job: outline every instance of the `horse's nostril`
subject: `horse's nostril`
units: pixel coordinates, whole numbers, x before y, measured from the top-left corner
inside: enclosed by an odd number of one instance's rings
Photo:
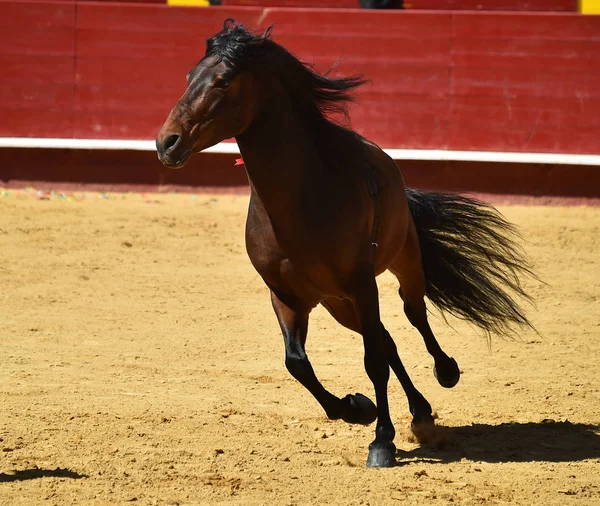
[[[178,142],[181,136],[177,135],[170,135],[164,140],[163,145],[163,150],[168,151],[174,147]]]

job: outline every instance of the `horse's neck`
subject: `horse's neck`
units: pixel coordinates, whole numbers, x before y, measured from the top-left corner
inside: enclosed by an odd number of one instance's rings
[[[291,210],[294,206],[301,205],[301,200],[309,189],[319,187],[323,190],[323,185],[327,185],[326,169],[317,149],[311,133],[294,113],[284,98],[271,105],[270,112],[259,119],[242,134],[236,138],[244,161],[251,186],[268,210],[278,211]]]

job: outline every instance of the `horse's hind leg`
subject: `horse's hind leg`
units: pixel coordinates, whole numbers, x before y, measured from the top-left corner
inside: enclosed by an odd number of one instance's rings
[[[400,382],[406,394],[409,406],[409,410],[413,417],[412,426],[415,427],[423,423],[433,423],[432,411],[429,403],[413,384],[398,354],[397,348],[392,338],[382,323],[381,328],[382,335],[385,342],[388,361],[390,366]],[[353,305],[350,300],[332,299],[326,299],[322,304],[341,325],[360,334],[361,330],[360,324]]]
[[[286,354],[285,363],[287,368],[291,375],[307,388],[323,408],[330,419],[342,419],[349,423],[369,424],[376,420],[377,414],[375,405],[366,397],[361,394],[349,395],[341,399],[332,394],[324,388],[317,378],[305,352],[305,345],[308,327],[308,310],[304,309],[299,302],[286,297],[286,302],[282,301],[275,293],[271,291],[271,300],[283,334]]]
[[[426,283],[423,271],[418,240],[413,224],[409,229],[408,237],[402,250],[390,268],[399,280],[400,286],[399,293],[404,302],[404,311],[411,324],[419,331],[424,340],[427,350],[435,361],[434,374],[441,386],[448,388],[454,387],[458,383],[460,376],[460,371],[455,360],[451,358],[442,350],[433,333],[428,322],[424,297],[426,292]]]
[[[424,340],[428,352],[434,359],[434,374],[440,385],[446,388],[452,388],[457,384],[460,378],[460,370],[455,360],[447,355],[442,349],[436,339],[432,331],[428,322],[425,303],[423,299],[416,301],[409,296],[402,286],[406,286],[400,280],[401,286],[399,293],[404,301],[404,310],[407,317],[411,323],[420,333]]]

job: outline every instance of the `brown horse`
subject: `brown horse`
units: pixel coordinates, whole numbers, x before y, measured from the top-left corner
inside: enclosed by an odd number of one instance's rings
[[[261,36],[228,19],[223,30],[207,41],[206,55],[187,76],[188,87],[169,115],[156,140],[159,159],[166,167],[181,168],[193,153],[235,136],[244,160],[251,191],[246,230],[246,244],[250,260],[270,290],[272,304],[284,336],[285,364],[291,374],[314,395],[330,419],[342,419],[350,423],[369,424],[377,419],[375,439],[369,448],[367,466],[386,467],[395,464],[394,428],[390,418],[387,391],[390,366],[405,389],[414,426],[433,423],[431,406],[410,380],[391,337],[380,321],[376,276],[389,269],[398,279],[406,317],[419,331],[435,363],[434,373],[442,387],[453,387],[461,375],[456,362],[442,351],[428,323],[424,295],[440,309],[472,322],[488,332],[506,332],[514,325],[530,325],[510,293],[525,296],[517,275],[530,272],[512,237],[513,229],[492,207],[460,196],[420,192],[405,188],[399,166],[376,145],[331,118],[329,113],[345,114],[350,91],[365,82],[360,76],[334,78],[319,74],[270,39],[270,28]],[[304,350],[310,311],[321,303],[340,324],[363,335],[365,370],[375,386],[376,405],[361,393],[340,398],[326,390],[317,378]]]

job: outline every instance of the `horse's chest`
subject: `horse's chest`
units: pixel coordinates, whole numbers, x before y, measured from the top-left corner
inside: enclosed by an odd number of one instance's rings
[[[336,220],[331,212],[317,218],[307,213],[295,212],[271,217],[254,195],[250,206],[246,228],[246,245],[249,256],[255,268],[271,288],[277,288],[305,296],[309,294],[314,298],[320,300],[324,296],[339,295],[342,290],[345,275],[349,274],[351,261],[354,256],[354,249],[341,233],[343,229],[335,226]]]
[[[311,261],[309,257],[296,254],[288,255],[281,247],[269,247],[265,244],[247,243],[248,253],[254,267],[271,289],[277,289],[306,298],[320,300],[324,294],[329,294],[337,290],[332,275],[331,269],[327,269],[321,262]]]
[[[247,252],[254,267],[271,289],[284,291],[296,295],[304,300],[317,302],[327,295],[331,295],[339,291],[332,269],[327,267],[312,250],[307,251],[306,237],[302,243],[295,244],[292,240],[290,245],[283,241],[276,239],[272,231],[264,230],[260,233],[251,229],[246,232],[246,240]]]

